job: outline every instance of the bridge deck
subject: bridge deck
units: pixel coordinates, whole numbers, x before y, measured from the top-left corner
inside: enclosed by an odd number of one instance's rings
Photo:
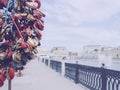
[[[29,62],[25,68],[25,70],[23,72],[23,77],[15,77],[13,81],[12,82],[12,90],[87,90],[86,88],[80,85],[76,85],[75,83],[68,79],[67,79],[54,71],[51,69],[45,66],[46,65],[41,62],[37,60],[33,60]],[[2,86],[0,90],[8,90],[8,88],[7,79],[3,87]]]

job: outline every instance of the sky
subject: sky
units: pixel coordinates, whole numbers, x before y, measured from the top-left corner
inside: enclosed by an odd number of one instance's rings
[[[44,31],[42,31],[42,35],[41,46],[48,47],[46,48],[59,47],[66,47],[67,49],[74,50],[80,50],[83,46],[90,45],[99,45],[116,47],[120,46],[120,4],[120,0],[41,0],[41,9],[39,9],[47,15],[45,16],[47,17],[43,18],[45,27]]]

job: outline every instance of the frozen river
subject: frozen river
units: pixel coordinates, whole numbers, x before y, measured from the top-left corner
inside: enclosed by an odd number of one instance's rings
[[[105,68],[115,70],[120,71],[120,60],[117,60],[113,59],[115,60],[112,59],[104,61],[103,60],[91,59],[81,59],[77,60],[65,60],[65,62],[72,63],[77,63],[83,65],[91,66],[96,67],[101,67],[102,65],[103,62],[105,64]]]

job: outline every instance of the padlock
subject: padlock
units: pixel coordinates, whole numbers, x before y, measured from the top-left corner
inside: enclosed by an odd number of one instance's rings
[[[41,7],[41,3],[40,0],[35,0],[33,1],[37,3],[37,8],[39,9]]]
[[[17,50],[13,52],[13,59],[16,63],[17,62],[21,61],[21,53]]]
[[[16,1],[14,4],[14,10],[17,12],[19,12],[21,8],[20,3],[20,2],[21,1],[17,0]]]
[[[42,18],[42,14],[40,13],[41,12],[37,10],[33,10],[33,13],[34,17],[38,18],[36,19],[41,19]]]
[[[2,73],[0,75],[0,80],[4,82],[6,79],[5,75]]]
[[[0,26],[4,25],[2,24],[4,23],[2,18],[0,18]]]
[[[7,6],[8,0],[0,0],[0,4],[2,4],[5,8]]]
[[[39,46],[38,45],[39,43],[37,39],[28,37],[28,39],[27,43],[33,47]]]
[[[9,59],[12,57],[12,51],[10,49],[7,54],[6,58]]]
[[[37,28],[42,31],[43,29],[44,31],[44,26],[42,22],[39,20],[38,20],[34,22],[34,28]]]
[[[8,70],[7,76],[8,74],[7,78],[8,80],[12,80],[13,79],[15,75],[14,68],[13,67],[9,67]]]
[[[33,0],[35,1],[26,2],[26,6],[29,8],[35,9],[39,9],[41,5],[40,1],[38,0]]]
[[[20,43],[22,49],[23,47],[23,49],[27,48],[27,45],[24,41]]]
[[[2,52],[4,51],[0,52],[0,63],[2,61],[3,63],[3,61],[6,57],[7,56],[7,52]]]
[[[36,19],[33,17],[34,16],[29,13],[27,16],[27,19],[31,21],[34,21]]]

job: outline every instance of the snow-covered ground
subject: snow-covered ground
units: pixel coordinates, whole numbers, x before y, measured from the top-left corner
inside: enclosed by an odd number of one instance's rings
[[[41,62],[37,60],[37,58],[29,62],[25,68],[25,70],[23,72],[23,77],[15,77],[12,81],[12,90],[87,90],[86,88],[80,85],[77,85],[73,82],[68,79],[67,79],[54,71]],[[7,79],[3,87],[0,88],[0,90],[8,90],[8,84]]]

